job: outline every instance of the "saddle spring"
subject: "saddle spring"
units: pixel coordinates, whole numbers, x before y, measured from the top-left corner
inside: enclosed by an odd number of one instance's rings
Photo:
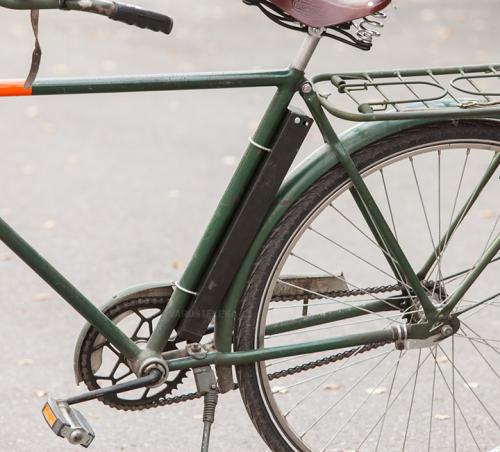
[[[384,21],[387,17],[386,13],[380,12],[377,12],[365,17],[358,23],[353,23],[356,29],[356,33],[360,41],[366,44],[372,44],[373,38],[382,36],[378,29],[384,28]]]

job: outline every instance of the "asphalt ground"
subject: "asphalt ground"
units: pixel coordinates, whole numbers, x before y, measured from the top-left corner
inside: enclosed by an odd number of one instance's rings
[[[247,136],[253,131],[272,94],[268,88],[233,91],[127,94],[1,99],[0,104],[1,159],[0,172],[0,214],[92,300],[100,305],[118,290],[145,281],[178,279],[243,151]],[[270,23],[260,12],[237,1],[206,0],[143,0],[139,5],[172,15],[176,23],[173,34],[167,37],[84,14],[42,11],[40,35],[44,53],[40,77],[82,76],[271,68],[288,66],[303,37]],[[59,397],[74,394],[73,347],[83,322],[70,308],[4,246],[0,244],[0,352],[3,360],[0,375],[0,451],[66,451],[72,448],[49,432],[39,412],[47,394]],[[498,61],[498,1],[409,0],[398,2],[372,52],[365,53],[331,41],[322,42],[308,73],[484,63]],[[92,402],[81,407],[97,432],[93,451],[197,451],[201,433],[201,403],[191,402],[183,405],[137,413],[121,413]],[[237,391],[222,397],[212,438],[212,451],[261,451],[266,449],[247,416]],[[2,10],[0,14],[0,79],[23,78],[27,73],[33,44],[28,13]],[[308,138],[302,157],[322,143],[316,130]]]

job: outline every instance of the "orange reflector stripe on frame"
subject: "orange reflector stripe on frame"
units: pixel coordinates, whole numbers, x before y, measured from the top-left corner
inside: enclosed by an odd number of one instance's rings
[[[28,96],[32,95],[32,88],[26,89],[24,87],[24,81],[0,81],[0,97],[15,96]]]

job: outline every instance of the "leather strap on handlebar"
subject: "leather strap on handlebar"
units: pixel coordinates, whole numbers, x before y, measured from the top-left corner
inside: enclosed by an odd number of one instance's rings
[[[24,89],[30,89],[32,86],[37,76],[39,69],[41,61],[42,52],[41,47],[39,41],[39,10],[31,10],[31,22],[35,38],[35,47],[33,51],[30,71],[24,85]]]

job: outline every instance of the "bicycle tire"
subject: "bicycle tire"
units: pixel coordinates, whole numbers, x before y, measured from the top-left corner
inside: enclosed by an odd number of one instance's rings
[[[265,339],[263,331],[269,312],[271,294],[281,271],[311,226],[327,210],[331,200],[345,192],[348,182],[348,178],[343,168],[337,165],[316,181],[294,204],[273,230],[255,262],[240,304],[235,327],[234,349],[238,351],[250,350],[264,346]],[[369,181],[369,176],[375,174],[373,168],[385,168],[403,161],[407,155],[428,156],[422,149],[450,149],[466,143],[481,145],[481,149],[493,151],[493,155],[500,151],[500,122],[481,120],[465,120],[461,121],[449,121],[416,127],[383,139],[356,153],[353,158],[363,176]],[[271,388],[266,376],[266,363],[237,366],[236,370],[242,398],[252,422],[267,445],[272,451],[317,450],[311,445],[306,443],[294,429],[278,405],[277,397],[288,398],[288,394],[280,395]],[[401,450],[402,433],[390,444],[379,450]],[[423,445],[412,446],[407,438],[409,429],[407,425],[402,450],[418,449]],[[332,450],[356,450],[345,441]],[[457,428],[459,416],[454,408],[455,441],[457,441]],[[305,417],[317,417],[314,406]],[[330,423],[336,422],[336,416],[331,414]],[[419,231],[423,238],[427,233],[425,229]],[[453,362],[453,376],[458,380]],[[498,430],[494,439],[500,440],[500,435]],[[439,364],[434,364],[434,375]],[[380,447],[380,437],[375,448]],[[497,174],[491,180],[499,180]],[[432,355],[435,362],[438,353]],[[305,356],[305,360],[311,360],[311,356]],[[334,445],[328,444],[323,451]],[[429,446],[432,439],[429,433]],[[431,432],[433,421],[431,416]]]

